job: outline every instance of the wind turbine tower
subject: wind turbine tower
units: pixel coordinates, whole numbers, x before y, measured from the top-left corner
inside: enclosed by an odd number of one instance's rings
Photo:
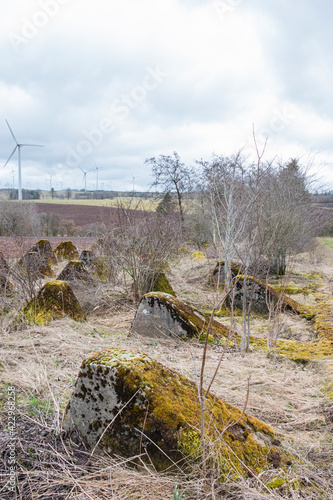
[[[16,145],[13,151],[4,166],[5,167],[8,163],[14,154],[17,148],[18,152],[18,200],[22,200],[22,185],[21,164],[21,148],[24,147],[44,147],[43,145],[18,143],[14,134],[7,120],[5,120],[12,136],[16,144]]]
[[[93,170],[85,171],[80,167],[79,167],[80,169],[83,173],[84,190],[85,193],[86,191],[86,177],[87,173],[91,172]]]
[[[99,169],[96,165],[95,163],[96,171],[96,191],[98,191],[98,173]]]
[[[133,189],[132,191],[134,194],[135,190],[135,177],[131,172],[132,177]]]

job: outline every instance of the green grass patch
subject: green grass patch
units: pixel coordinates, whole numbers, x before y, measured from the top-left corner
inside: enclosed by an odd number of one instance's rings
[[[318,240],[323,244],[329,248],[333,249],[333,237],[322,237]]]
[[[47,400],[41,399],[35,396],[30,396],[32,397],[26,398],[24,399],[24,403],[27,407],[27,413],[31,416],[36,417],[40,416],[40,414],[46,415],[51,414],[54,412],[54,407],[53,403]]]

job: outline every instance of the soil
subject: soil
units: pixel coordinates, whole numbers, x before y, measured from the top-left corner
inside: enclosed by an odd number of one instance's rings
[[[117,212],[117,209],[113,207],[104,207],[73,204],[66,204],[66,205],[46,203],[35,203],[34,205],[38,214],[47,213],[58,215],[63,220],[68,219],[73,220],[76,227],[85,228],[97,223],[114,220]]]

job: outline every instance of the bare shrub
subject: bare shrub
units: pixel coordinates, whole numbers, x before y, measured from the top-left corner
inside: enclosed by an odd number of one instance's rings
[[[0,236],[17,236],[38,235],[40,228],[39,218],[34,206],[26,203],[23,204],[18,202],[7,202],[0,202]]]
[[[103,243],[102,252],[109,280],[117,284],[121,284],[126,288],[130,287],[130,292],[134,300],[138,301],[142,295],[152,290],[154,283],[158,276],[158,272],[164,269],[170,258],[179,247],[180,237],[180,216],[174,215],[132,210],[120,204],[117,209],[115,220],[111,223],[104,223],[102,230]],[[129,285],[128,277],[132,278]]]

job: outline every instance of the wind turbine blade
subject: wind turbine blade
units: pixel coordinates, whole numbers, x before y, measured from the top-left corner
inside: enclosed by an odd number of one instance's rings
[[[84,173],[85,173],[83,169],[79,166],[80,170]]]
[[[39,147],[46,147],[43,145],[29,144],[20,144],[20,146],[24,146]]]
[[[17,141],[15,136],[7,120],[5,120],[10,131],[13,138],[17,145],[18,145],[18,141]]]
[[[4,167],[7,165],[14,154],[16,150],[18,147],[18,145],[16,145],[12,153],[5,164]]]
[[[85,172],[82,179],[82,183],[84,183],[85,179]]]

